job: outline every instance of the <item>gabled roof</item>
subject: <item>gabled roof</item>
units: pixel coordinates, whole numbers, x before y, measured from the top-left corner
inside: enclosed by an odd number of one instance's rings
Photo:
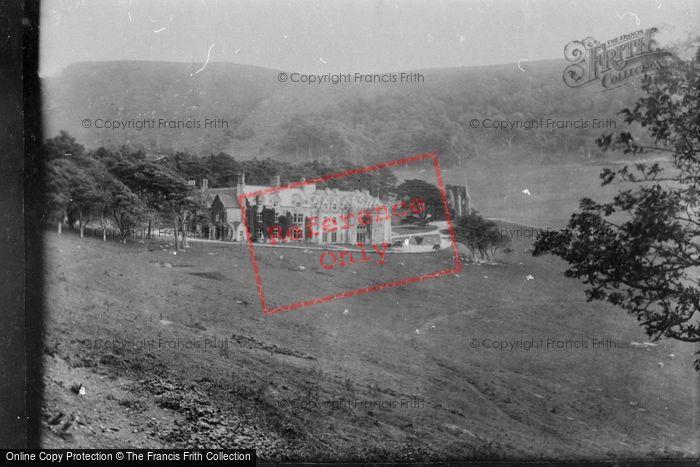
[[[218,196],[225,208],[239,208],[240,206],[238,199],[239,194],[236,187],[230,187],[228,188],[221,188],[209,189],[207,196],[211,198],[211,203]],[[250,193],[268,188],[267,186],[249,185],[245,185],[243,191],[245,193]]]
[[[236,190],[235,186],[234,188],[219,188],[207,189],[205,193],[205,197],[207,204],[211,205],[215,198],[217,194],[228,195],[235,197],[237,197]]]
[[[224,208],[236,208],[240,207],[236,194],[236,190],[234,188],[233,191],[229,190],[224,191],[214,194],[214,199],[219,198]]]

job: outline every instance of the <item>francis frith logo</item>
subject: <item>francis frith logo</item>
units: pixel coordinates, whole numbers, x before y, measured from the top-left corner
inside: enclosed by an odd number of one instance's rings
[[[622,35],[604,42],[598,41],[591,37],[570,42],[564,47],[564,54],[567,61],[572,63],[564,70],[563,79],[566,85],[570,87],[580,87],[599,80],[604,90],[610,90],[624,85],[647,74],[655,73],[665,66],[665,59],[670,53],[658,48],[654,38],[657,28],[651,28]]]

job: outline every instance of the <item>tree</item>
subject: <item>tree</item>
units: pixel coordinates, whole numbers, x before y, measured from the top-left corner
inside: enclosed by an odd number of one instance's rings
[[[250,235],[253,242],[257,242],[259,239],[257,234],[258,232],[258,228],[260,227],[257,216],[258,208],[258,197],[251,201],[246,197],[244,198],[245,206],[245,227]]]
[[[198,225],[201,228],[211,228],[211,219],[210,206],[207,201],[207,197],[205,192],[200,190],[190,189],[190,198],[192,202],[188,209],[188,215],[186,219],[187,229],[189,231],[193,231]]]
[[[205,209],[202,194],[188,186],[185,179],[177,173],[177,164],[189,159],[185,153],[178,153],[175,162],[168,164],[162,164],[145,160],[137,154],[113,152],[100,147],[94,156],[105,165],[112,175],[137,197],[138,206],[133,206],[133,213],[142,217],[145,215],[148,221],[148,229],[147,238],[150,239],[152,222],[157,216],[165,218],[171,217],[175,239],[176,249],[180,250],[187,247],[186,231],[187,223],[194,218],[202,218],[201,212]],[[121,196],[122,201],[135,198]],[[182,232],[182,249],[180,242],[180,232]],[[121,213],[125,212],[122,205]],[[122,195],[121,190],[117,190]]]
[[[104,168],[100,166],[91,171],[89,175],[94,182],[96,194],[95,207],[100,216],[100,224],[103,241],[106,241],[107,233],[106,228],[105,219],[112,211],[113,201],[115,196],[124,191],[128,191],[128,188],[119,181]]]
[[[441,195],[439,189],[435,186],[422,180],[416,179],[411,179],[405,181],[396,188],[396,193],[399,198],[407,203],[419,198],[425,202],[426,209],[418,215],[421,222],[426,222],[429,215],[431,220],[441,220],[445,219],[445,212]]]
[[[478,262],[477,254],[478,252],[481,260],[493,261],[493,255],[497,250],[508,245],[509,239],[501,234],[496,223],[482,217],[477,211],[473,210],[470,214],[463,216],[456,221],[455,232],[457,240],[465,245],[469,250],[472,256],[473,262]]]
[[[205,195],[200,191],[185,187],[185,190],[175,192],[170,194],[171,200],[175,214],[176,224],[182,234],[182,247],[183,251],[188,247],[187,238],[187,234],[191,225],[208,217],[208,210],[205,199]],[[176,246],[179,250],[178,236],[176,227]]]
[[[47,162],[46,166],[47,174],[45,218],[52,222],[56,222],[58,234],[62,234],[62,224],[64,219],[67,215],[68,208],[70,203],[70,187],[71,181],[68,172],[68,166],[69,162],[63,159],[52,159]]]
[[[130,233],[132,228],[138,220],[142,212],[142,204],[139,198],[125,185],[116,179],[110,189],[108,201],[108,209],[112,216],[120,232],[120,238],[122,242],[126,243],[126,239]]]
[[[285,238],[287,233],[289,229],[293,224],[293,217],[292,212],[286,211],[284,215],[280,215],[277,222],[280,227],[280,237]]]
[[[102,197],[95,175],[105,170],[95,162],[90,155],[81,155],[76,156],[70,156],[67,160],[65,166],[68,183],[67,191],[69,198],[69,203],[67,208],[67,212],[70,224],[72,226],[77,217],[79,228],[80,236],[83,237],[85,227],[90,220],[93,214],[99,207]]]
[[[85,148],[76,142],[75,138],[62,129],[59,134],[59,135],[47,140],[44,145],[44,153],[48,160],[81,157],[85,152]]]
[[[570,263],[565,276],[581,279],[586,286],[587,300],[602,300],[623,308],[638,320],[653,341],[663,337],[689,342],[700,342],[698,270],[700,263],[700,106],[700,48],[693,60],[669,59],[670,63],[655,76],[643,78],[642,88],[645,94],[632,109],[624,109],[621,113],[628,124],[638,124],[648,132],[654,144],[646,145],[630,132],[604,135],[595,142],[604,150],[623,149],[625,153],[662,152],[670,155],[670,170],[659,163],[636,163],[634,170],[627,167],[614,171],[607,169],[600,175],[604,186],[614,182],[628,184],[633,187],[620,191],[611,201],[599,203],[589,199],[581,200],[580,211],[573,214],[565,230],[545,233],[535,243],[534,254],[552,253]],[[695,368],[700,371],[700,359],[696,359]]]
[[[255,158],[251,160],[242,162],[239,169],[245,173],[246,183],[250,184],[267,185],[270,181],[272,175],[277,174],[280,164],[278,162],[268,158],[261,160]]]
[[[500,230],[495,225],[487,230],[482,241],[478,243],[479,252],[482,258],[486,258],[490,261],[493,261],[494,256],[497,251],[508,246],[510,242],[510,239],[502,234]]]
[[[47,198],[46,215],[49,220],[58,222],[58,232],[61,233],[61,223],[67,215],[71,228],[76,219],[79,223],[80,235],[83,236],[85,226],[95,214],[99,213],[104,241],[106,239],[105,216],[112,214],[117,224],[125,228],[122,232],[122,240],[127,234],[131,224],[140,213],[140,201],[129,188],[119,180],[117,176],[108,170],[105,161],[110,162],[115,166],[127,164],[122,155],[112,153],[101,148],[95,152],[87,152],[67,133],[62,131],[59,135],[46,141],[43,147],[44,154],[47,159]]]
[[[236,175],[240,170],[239,163],[231,156],[220,151],[218,154],[209,156],[203,163],[204,166],[202,176],[206,175],[210,182],[210,187],[218,187],[231,186],[236,183]],[[189,176],[193,176],[196,174],[187,172]]]
[[[395,190],[398,180],[394,173],[388,169],[381,169],[376,171],[368,172],[369,177],[369,181],[367,188],[372,195],[378,197],[383,197],[388,195],[391,191]]]
[[[134,191],[138,193],[147,208],[148,218],[148,237],[150,238],[152,220],[157,214],[163,217],[172,216],[176,249],[180,250],[179,232],[183,231],[182,244],[182,249],[187,248],[186,231],[185,224],[190,215],[198,212],[202,209],[200,205],[205,201],[199,197],[195,196],[194,190],[189,187],[184,179],[166,167],[162,167],[152,162],[137,163],[133,168],[133,173],[129,180]]]
[[[270,208],[263,206],[261,213],[261,223],[260,228],[262,229],[263,237],[268,239],[273,236],[282,237],[281,233],[278,231],[271,235],[271,229],[277,224],[276,219],[276,212],[274,208]]]

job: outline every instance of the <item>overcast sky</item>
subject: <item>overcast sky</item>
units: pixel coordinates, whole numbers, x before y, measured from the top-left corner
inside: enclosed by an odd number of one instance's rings
[[[509,0],[486,1],[460,0],[149,0],[50,0],[42,3],[40,75],[44,76],[58,73],[69,64],[83,61],[150,60],[204,63],[209,53],[210,62],[229,62],[254,65],[294,72],[357,72],[366,73],[516,62],[520,59],[534,60],[563,58],[563,48],[569,41],[590,36],[602,41],[640,29],[656,26],[675,39],[693,32],[700,35],[700,0],[621,0],[617,1]]]

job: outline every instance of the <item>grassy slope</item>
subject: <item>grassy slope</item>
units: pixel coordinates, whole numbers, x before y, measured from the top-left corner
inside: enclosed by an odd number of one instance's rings
[[[63,386],[47,378],[47,417],[62,406],[89,420],[67,441],[47,433],[46,445],[82,444],[93,447],[135,445],[148,439],[150,445],[257,445],[268,458],[383,459],[529,457],[620,457],[697,455],[697,375],[691,370],[692,346],[671,342],[644,350],[628,344],[647,340],[634,320],[618,310],[604,305],[586,303],[580,283],[562,277],[563,264],[551,258],[533,258],[525,252],[530,240],[515,238],[514,252],[502,257],[498,266],[467,266],[461,274],[262,318],[247,250],[237,246],[194,244],[187,253],[175,256],[154,244],[151,252],[141,244],[120,245],[47,232],[46,243],[49,369],[62,370]],[[350,287],[444,267],[450,253],[388,256],[385,266],[362,265],[321,272],[317,254],[296,250],[258,249],[268,299],[275,305],[326,293],[334,287]],[[157,377],[197,394],[239,421],[219,420],[217,428],[233,435],[225,440],[162,402],[152,382]],[[614,339],[617,349],[501,351],[469,348],[470,339],[595,339]],[[86,338],[199,340],[207,336],[229,337],[229,352],[211,349],[110,350],[85,348]],[[420,408],[299,407],[303,400],[344,400],[401,401],[415,395],[426,401]],[[85,377],[92,373],[86,401],[66,389],[68,382]],[[95,427],[104,416],[122,429],[112,437]],[[113,385],[104,385],[105,378],[119,382],[120,395],[103,396]],[[188,436],[167,438],[177,419]],[[131,427],[153,423],[158,427],[131,435]],[[194,272],[219,273],[221,281],[189,274]],[[129,411],[133,398],[150,403]],[[241,434],[242,426],[253,427],[254,433]],[[161,267],[154,261],[183,267]]]

